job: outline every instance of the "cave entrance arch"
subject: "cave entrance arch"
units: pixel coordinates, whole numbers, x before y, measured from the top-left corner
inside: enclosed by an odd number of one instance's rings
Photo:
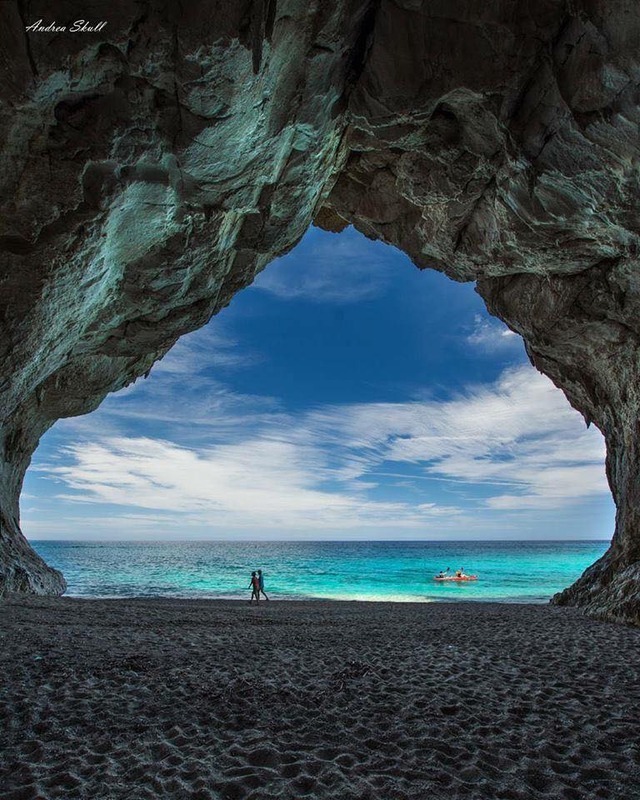
[[[59,422],[43,438],[26,475],[21,512],[22,530],[30,540],[46,537],[87,541],[67,551],[43,542],[31,543],[45,559],[58,564],[73,591],[78,591],[76,558],[87,552],[95,585],[89,590],[108,597],[140,580],[133,564],[143,553],[134,549],[122,565],[110,562],[107,579],[93,564],[112,552],[94,549],[93,540],[222,539],[347,539],[448,540],[463,564],[473,564],[464,554],[467,540],[521,539],[530,544],[533,561],[539,553],[541,572],[556,571],[564,551],[537,540],[601,539],[612,530],[612,517],[601,492],[607,492],[601,436],[570,409],[561,392],[530,366],[520,338],[487,313],[472,284],[458,284],[434,270],[419,271],[396,249],[367,239],[351,228],[338,235],[311,228],[292,252],[273,263],[205,327],[183,338],[152,370],[150,376],[109,397],[90,416]],[[475,588],[497,600],[509,566],[492,575],[478,562],[472,566],[487,578]],[[584,566],[604,551],[601,542],[572,547]],[[189,591],[176,563],[170,572],[174,592]],[[549,597],[580,574],[577,567],[545,591]],[[544,587],[529,587],[532,598],[545,593]]]
[[[354,0],[340,4],[227,3],[213,15],[208,4],[149,3],[143,16],[137,6],[118,8],[118,23],[87,37],[26,34],[18,2],[2,3],[4,45],[14,67],[1,87],[8,111],[2,118],[2,339],[0,517],[2,588],[55,593],[61,580],[36,559],[19,531],[18,499],[26,467],[41,435],[60,417],[82,414],[147,370],[183,334],[201,326],[271,261],[294,246],[312,221],[335,232],[348,224],[405,252],[420,267],[435,267],[457,280],[475,280],[489,310],[524,338],[531,361],[563,389],[571,404],[603,432],[607,445],[607,473],[618,512],[611,549],[559,601],[583,606],[593,615],[639,623],[640,451],[638,378],[638,148],[640,16],[630,13],[629,0],[491,4],[462,0],[454,12],[438,3]]]
[[[311,228],[293,252],[271,265],[204,328],[180,340],[145,379],[110,397],[92,415],[56,425],[43,439],[26,477],[21,515],[23,532],[36,540],[38,528],[49,538],[107,539],[208,538],[300,538],[382,538],[451,540],[516,538],[527,540],[601,537],[612,529],[597,498],[588,496],[604,478],[599,435],[588,431],[557,390],[529,365],[520,338],[487,313],[471,284],[457,284],[433,270],[420,271],[392,247],[368,240],[351,228],[338,235]],[[329,490],[322,487],[341,471],[350,473]],[[57,550],[37,544],[42,557],[56,559]],[[68,581],[77,569],[72,564],[60,567]],[[117,593],[116,582],[101,587],[103,595]],[[136,580],[124,567],[123,581]],[[378,484],[363,492],[357,484]]]

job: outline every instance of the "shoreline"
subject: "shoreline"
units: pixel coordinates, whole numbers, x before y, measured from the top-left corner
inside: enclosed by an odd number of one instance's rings
[[[538,542],[531,544],[469,542],[450,544],[429,542],[375,542],[285,542],[273,547],[271,543],[217,542],[191,542],[183,546],[165,542],[143,543],[55,543],[37,550],[46,561],[63,572],[68,584],[66,596],[101,597],[121,597],[136,595],[193,599],[249,599],[248,583],[252,566],[260,566],[265,576],[267,593],[280,600],[312,600],[398,602],[468,601],[532,603],[543,604],[577,580],[587,566],[600,556],[604,543],[593,547],[589,541],[573,542],[563,545]],[[467,571],[480,577],[475,583],[436,582],[433,577],[447,565],[456,568],[466,564]]]
[[[271,597],[270,601],[261,600],[259,604],[270,602],[285,603],[369,603],[379,604],[392,603],[410,605],[422,605],[436,603],[481,603],[514,605],[545,605],[550,604],[551,596],[538,599],[529,597],[479,598],[467,598],[425,597],[421,599],[402,599],[397,596],[376,599],[369,597],[331,597],[313,596],[303,597],[274,595],[270,592]],[[174,601],[219,603],[249,603],[249,597],[231,596],[227,597],[213,596],[187,596],[182,594],[170,595],[85,595],[65,593],[56,599],[64,599],[81,601],[90,600],[108,601],[119,600],[123,602],[142,600],[147,600],[155,602]]]
[[[472,800],[629,798],[640,785],[637,742],[640,738],[640,630],[585,618],[580,611],[540,604],[477,602],[396,603],[321,600],[271,601],[250,607],[247,600],[158,599],[12,598],[0,602],[0,668],[4,677],[0,701],[0,776],[7,800],[33,800],[194,798],[198,800],[330,800],[411,800],[423,796]]]

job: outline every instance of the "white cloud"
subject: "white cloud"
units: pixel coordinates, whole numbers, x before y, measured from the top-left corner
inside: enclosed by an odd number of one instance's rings
[[[245,347],[240,347],[238,341],[225,332],[220,320],[216,319],[208,325],[182,337],[164,357],[153,366],[154,377],[159,374],[167,373],[178,376],[194,376],[215,367],[245,367],[254,365],[258,360],[257,354],[247,352]]]
[[[414,507],[405,504],[373,501],[356,492],[323,490],[319,485],[331,474],[322,449],[266,438],[254,439],[231,445],[220,445],[199,451],[178,446],[172,443],[144,438],[110,438],[88,445],[71,446],[67,451],[73,460],[71,466],[49,466],[48,472],[79,493],[61,496],[69,500],[183,513],[187,522],[266,528],[349,528],[363,525],[378,526],[392,523],[411,526],[423,524],[428,517],[445,513],[454,513],[456,509],[442,509],[430,504]]]
[[[308,238],[300,244],[298,259],[309,262],[301,269],[296,269],[296,261],[285,256],[272,262],[255,280],[253,288],[268,292],[282,299],[292,300],[305,299],[324,303],[347,304],[370,299],[381,293],[387,284],[389,273],[388,263],[389,253],[380,243],[366,242],[352,228],[337,237],[325,234]]]
[[[522,348],[522,340],[516,333],[512,331],[503,323],[497,319],[488,320],[479,315],[475,315],[474,320],[474,326],[472,331],[466,338],[467,343],[485,352],[494,352]]]
[[[562,394],[549,380],[528,366],[505,371],[496,384],[478,388],[450,401],[395,404],[372,404],[320,412],[318,416],[324,431],[334,430],[334,438],[367,455],[371,464],[383,461],[423,465],[426,475],[474,484],[511,485],[516,491],[491,498],[487,501],[488,508],[508,508],[557,507],[570,501],[608,492],[604,469],[605,448],[602,436],[595,428],[587,430],[579,414],[571,408]]]
[[[89,416],[60,420],[55,427],[57,432],[91,437],[97,428],[105,435],[119,436],[127,424],[132,429],[143,424],[170,427],[174,436],[181,441],[199,440],[203,434],[203,429],[222,438],[237,438],[237,431],[275,421],[280,409],[280,402],[273,397],[233,392],[220,379],[210,374],[213,367],[217,376],[221,367],[236,368],[251,366],[260,360],[260,356],[243,348],[219,326],[209,325],[180,339],[164,358],[155,364],[152,371],[152,380],[139,379],[125,388],[108,396],[98,410]],[[184,388],[188,382],[188,393]]]
[[[408,529],[438,533],[450,525],[476,530],[490,518],[525,509],[554,510],[608,491],[604,473],[604,443],[597,429],[586,430],[581,419],[551,382],[527,366],[507,371],[495,384],[470,389],[466,394],[444,402],[433,401],[332,406],[297,415],[266,411],[245,428],[231,402],[219,421],[214,443],[204,448],[200,429],[197,448],[152,438],[105,435],[86,444],[76,443],[67,449],[64,466],[57,463],[39,468],[68,487],[65,498],[84,503],[97,503],[164,515],[177,515],[183,532],[202,525],[217,529],[280,530],[293,536],[330,529]],[[380,498],[379,487],[390,484],[379,479],[395,475],[415,499],[392,502]],[[468,495],[454,504],[438,502],[433,489],[445,483]],[[473,494],[476,485],[484,486],[484,500]],[[229,441],[220,441],[220,429]]]

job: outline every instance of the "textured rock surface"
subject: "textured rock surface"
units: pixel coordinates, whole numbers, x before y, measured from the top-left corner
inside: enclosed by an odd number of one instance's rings
[[[25,468],[41,434],[59,417],[87,412],[111,391],[142,375],[182,334],[203,324],[274,257],[293,247],[312,220],[333,231],[348,225],[402,248],[419,267],[436,267],[457,280],[475,280],[490,309],[525,337],[532,361],[564,389],[571,403],[604,432],[608,448],[608,474],[619,513],[611,550],[576,585],[557,598],[610,618],[640,622],[640,487],[638,483],[638,304],[640,21],[634,0],[500,0],[483,4],[470,0],[346,0],[334,3],[274,0],[188,4],[95,2],[55,4],[57,22],[82,18],[110,20],[101,34],[24,34],[24,23],[52,19],[45,2],[1,3],[2,59],[2,321],[2,546],[0,587],[47,592],[64,584],[29,557],[18,527],[18,496]]]
[[[0,407],[3,420],[2,461],[3,540],[20,542],[20,553],[29,548],[18,532],[18,493],[29,458],[43,432],[59,417],[84,413],[96,407],[105,394],[145,374],[184,332],[200,327],[275,256],[292,247],[311,223],[314,211],[335,165],[344,126],[342,109],[366,10],[362,2],[310,7],[306,0],[282,5],[275,18],[275,2],[193,3],[183,9],[173,3],[58,3],[55,8],[57,23],[83,18],[109,20],[108,35],[24,33],[23,21],[51,20],[50,3],[0,3],[5,47],[2,129],[2,321]],[[19,574],[14,569],[17,551],[2,547],[0,590],[64,588],[58,575],[43,578],[41,563],[19,561]]]

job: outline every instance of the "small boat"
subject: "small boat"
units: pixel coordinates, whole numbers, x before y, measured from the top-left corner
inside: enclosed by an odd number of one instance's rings
[[[477,575],[445,576],[434,576],[434,580],[442,582],[462,582],[475,581],[479,580]]]

